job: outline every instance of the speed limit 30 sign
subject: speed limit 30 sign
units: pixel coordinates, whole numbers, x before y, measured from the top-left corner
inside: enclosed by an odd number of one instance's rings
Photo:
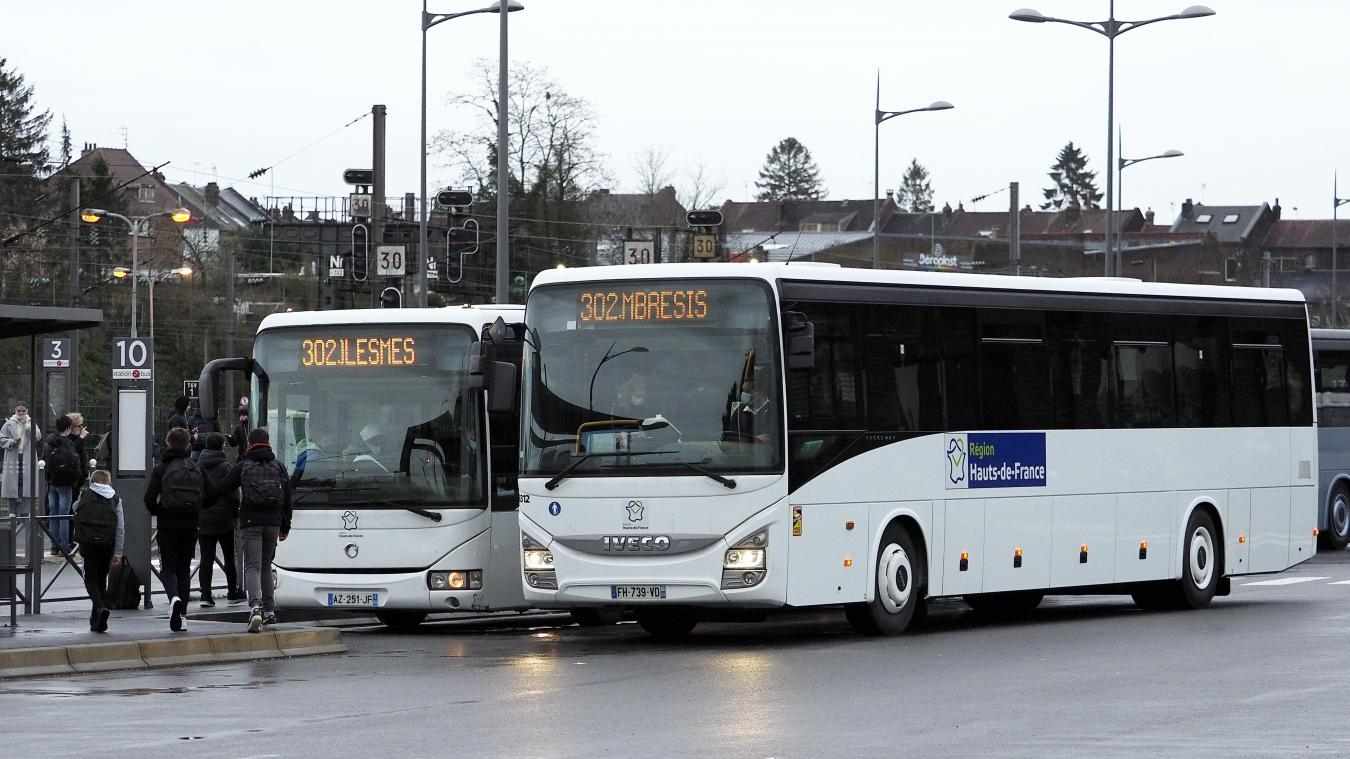
[[[119,337],[114,340],[111,360],[113,380],[152,380],[153,358],[152,340],[148,338]]]

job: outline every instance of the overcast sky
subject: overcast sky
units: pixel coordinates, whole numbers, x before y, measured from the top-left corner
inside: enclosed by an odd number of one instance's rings
[[[527,10],[511,15],[511,60],[543,65],[566,90],[590,101],[598,117],[597,146],[606,156],[615,191],[636,188],[635,156],[652,145],[667,151],[678,176],[701,161],[724,182],[723,198],[750,200],[763,155],[780,138],[794,135],[814,153],[831,198],[871,198],[874,76],[881,69],[883,109],[897,110],[946,98],[957,110],[907,116],[882,125],[882,188],[895,187],[904,165],[914,156],[931,169],[937,201],[992,211],[1007,208],[1006,193],[972,207],[970,198],[1020,180],[1024,202],[1038,203],[1054,153],[1069,139],[1084,145],[1105,187],[1106,40],[1070,26],[1014,23],[1006,15],[1023,2],[1049,14],[1088,19],[1106,16],[1105,0],[524,0]],[[380,102],[388,106],[390,194],[417,190],[419,40],[417,0],[234,0],[205,3],[176,0],[5,2],[0,51],[35,86],[41,106],[69,120],[76,144],[127,145],[146,166],[171,160],[168,177],[200,184],[213,178],[249,194],[345,194],[340,169],[370,164],[370,119],[306,147]],[[1213,203],[1283,202],[1287,216],[1328,218],[1333,169],[1342,168],[1350,185],[1349,99],[1343,91],[1350,4],[1342,0],[1210,0],[1217,17],[1145,27],[1117,41],[1117,113],[1128,157],[1179,148],[1187,156],[1127,170],[1125,206],[1152,207],[1169,220],[1186,197]],[[445,105],[446,93],[468,89],[473,59],[497,56],[496,16],[478,15],[446,23],[430,32],[431,133],[468,118]],[[1122,19],[1175,13],[1186,0],[1117,0]],[[433,11],[476,8],[483,0],[436,0]],[[259,183],[245,175],[300,151]],[[432,182],[454,178],[433,164]]]

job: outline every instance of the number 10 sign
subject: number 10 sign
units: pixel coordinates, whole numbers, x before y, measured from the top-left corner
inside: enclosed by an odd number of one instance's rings
[[[153,353],[152,340],[148,338],[119,337],[114,340],[111,360],[113,380],[140,380],[147,381],[152,379],[153,362]]]

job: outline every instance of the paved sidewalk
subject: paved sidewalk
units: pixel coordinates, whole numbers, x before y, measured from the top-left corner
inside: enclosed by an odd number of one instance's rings
[[[153,610],[113,611],[107,634],[89,631],[88,609],[19,617],[18,628],[0,627],[0,678],[183,665],[345,652],[340,633],[337,629],[298,624],[279,624],[256,634],[248,633],[245,624],[194,619],[190,608],[185,632],[176,633],[169,630],[167,605]]]

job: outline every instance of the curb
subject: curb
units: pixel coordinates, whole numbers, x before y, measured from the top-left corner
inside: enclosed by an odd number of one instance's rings
[[[221,663],[343,653],[347,650],[340,631],[332,628],[312,628],[308,629],[271,631],[259,634],[239,633],[93,644],[0,650],[0,680],[16,678]]]

